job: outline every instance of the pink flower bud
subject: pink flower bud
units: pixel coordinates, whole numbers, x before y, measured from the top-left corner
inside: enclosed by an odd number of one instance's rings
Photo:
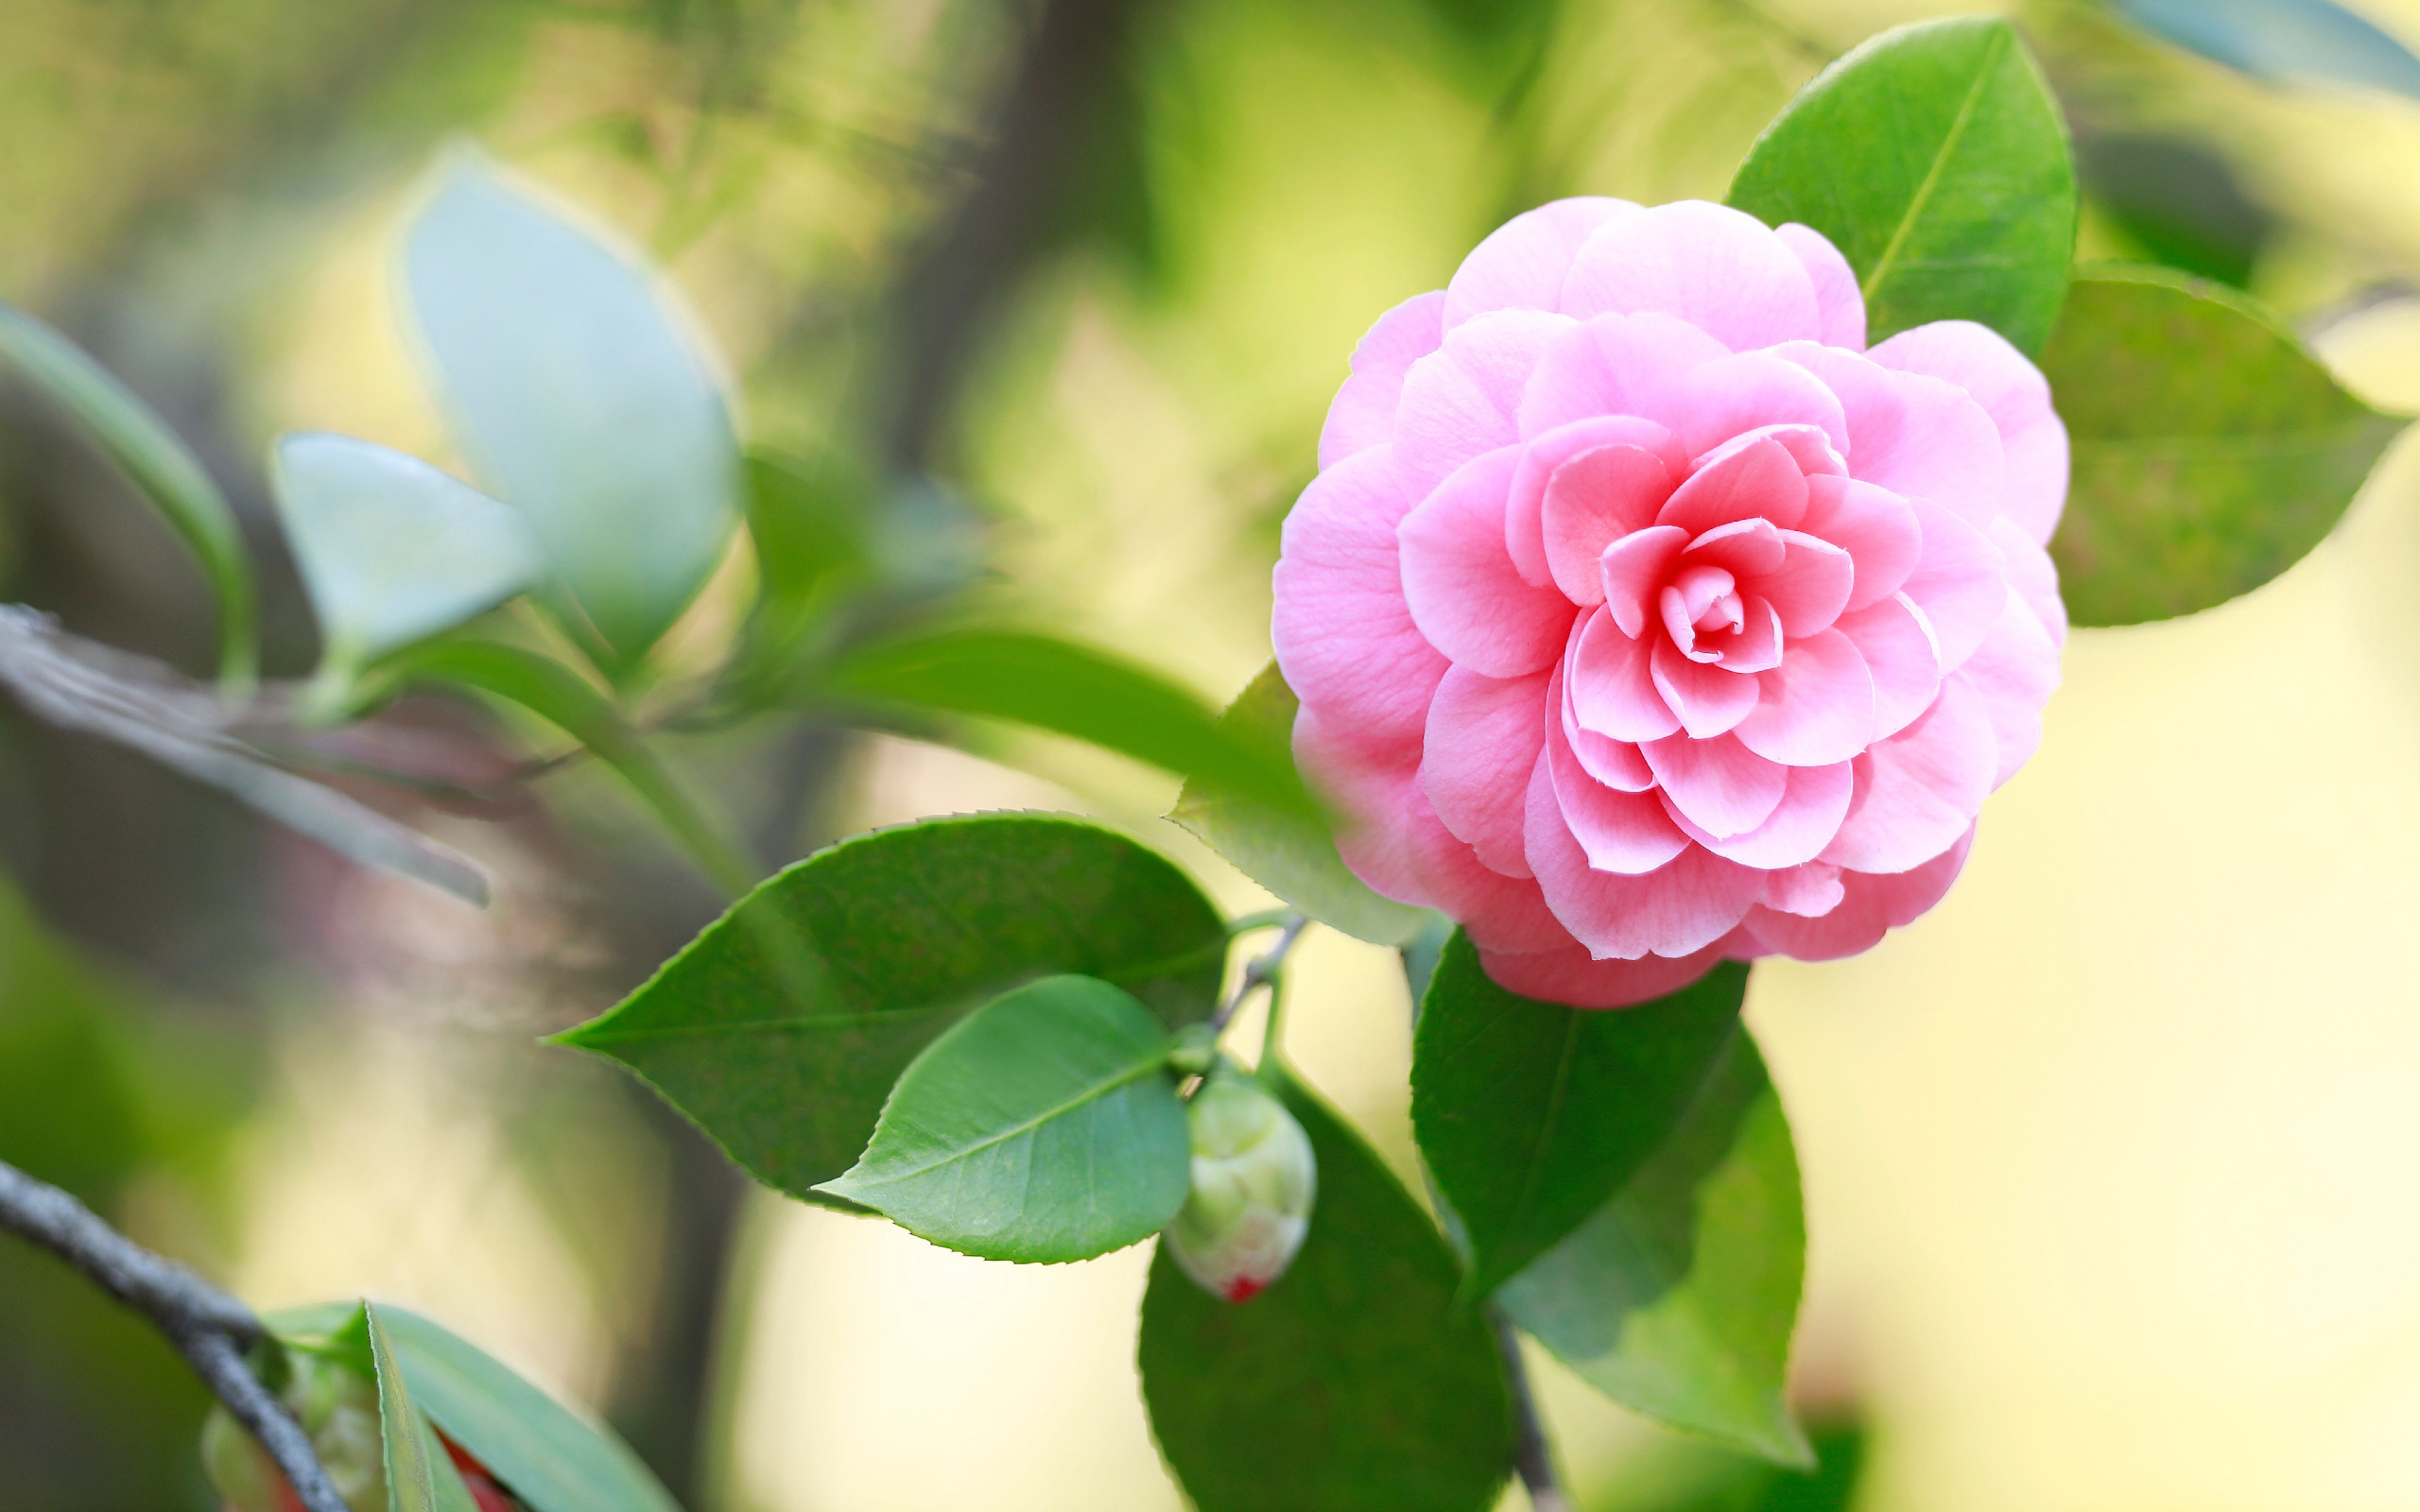
[[[1252,1074],[1228,1063],[1216,1067],[1188,1105],[1192,1183],[1185,1204],[1164,1233],[1169,1251],[1189,1276],[1206,1290],[1231,1303],[1243,1303],[1281,1277],[1305,1240],[1316,1190],[1316,1160],[1310,1143],[1298,1122]]]

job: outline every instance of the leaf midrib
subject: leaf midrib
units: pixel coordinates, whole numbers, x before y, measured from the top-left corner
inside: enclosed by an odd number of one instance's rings
[[[1986,53],[1941,146],[1873,270],[1860,284],[1860,294],[1871,308],[1877,288],[1892,270],[1944,173],[1948,160],[1956,152],[1983,92],[2007,47],[2011,33],[1995,29]]]
[[[857,1190],[893,1184],[925,1176],[1033,1131],[1041,1125],[1108,1095],[1164,1068],[1165,1051],[1154,1051],[1150,1056],[1131,1066],[1112,1079],[1089,1086],[1074,1096],[1028,1119],[991,1136],[957,1149],[925,1164],[867,1179]],[[840,1184],[836,1181],[819,1189],[827,1191]]]
[[[1534,1212],[1534,1198],[1544,1172],[1546,1152],[1552,1143],[1561,1110],[1566,1099],[1580,1032],[1580,1014],[1577,1010],[1567,1013],[1564,1028],[1564,1038],[1546,1109],[1530,1146],[1521,1186],[1505,1223],[1491,1247],[1490,1265],[1481,1268],[1481,1276],[1499,1265],[1507,1240],[1519,1225]]]

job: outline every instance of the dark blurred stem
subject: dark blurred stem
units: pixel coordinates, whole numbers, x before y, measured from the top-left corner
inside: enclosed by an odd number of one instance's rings
[[[307,1512],[349,1512],[298,1423],[248,1366],[244,1354],[264,1336],[264,1327],[251,1309],[178,1264],[137,1246],[68,1194],[0,1161],[0,1226],[61,1259],[159,1328],[233,1418],[251,1431],[285,1475]]]
[[[1501,1310],[1491,1305],[1486,1312],[1499,1349],[1515,1418],[1516,1433],[1512,1467],[1526,1487],[1534,1512],[1573,1512],[1573,1503],[1564,1489],[1535,1401],[1514,1327]]]
[[[1300,938],[1309,920],[1302,914],[1289,912],[1281,916],[1283,931],[1275,944],[1265,954],[1248,962],[1235,989],[1211,1019],[1209,1026],[1214,1035],[1223,1032],[1252,992],[1276,984],[1287,958]]]

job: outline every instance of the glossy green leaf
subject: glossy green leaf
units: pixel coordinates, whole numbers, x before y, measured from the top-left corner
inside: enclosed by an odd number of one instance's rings
[[[679,1512],[679,1505],[634,1453],[610,1432],[571,1411],[475,1346],[425,1317],[396,1307],[382,1306],[375,1310],[419,1409],[448,1436],[481,1462],[533,1512]]]
[[[417,458],[353,437],[309,432],[282,438],[273,453],[275,491],[290,544],[323,635],[323,666],[347,669],[460,624],[530,587],[543,568],[527,523],[516,511]]]
[[[571,667],[532,651],[491,643],[461,640],[437,643],[413,651],[393,664],[398,679],[432,679],[486,693],[518,705],[559,727],[612,767],[657,816],[709,879],[734,896],[744,893],[755,879],[754,868],[720,820],[698,803],[638,731],[631,728],[610,698]]]
[[[865,1153],[850,1170],[820,1190],[879,1211],[926,1241],[981,1258],[1029,1263],[1079,1261],[1124,1247],[1155,1233],[1174,1217],[1188,1192],[1190,1156],[1185,1116],[1167,1060],[1173,1037],[1132,995],[1096,978],[1060,974],[1020,988],[979,1008],[925,1047],[896,1082]]]
[[[2042,362],[2073,447],[2072,483],[2064,517],[2050,544],[2070,618],[2082,626],[2128,624],[2193,612],[2258,587],[2300,558],[2333,527],[2404,420],[2378,414],[2342,389],[2285,329],[2250,301],[2220,286],[2155,267],[2108,265],[2082,275]]]
[[[1264,1067],[1263,1075],[1303,1125],[1317,1154],[1319,1193],[1305,1243],[1283,1276],[1248,1302],[1229,1305],[1201,1290],[1165,1251],[1155,1258],[1144,1304],[1138,1358],[1151,1425],[1163,1452],[1198,1512],[1487,1512],[1512,1463],[1512,1419],[1499,1355],[1481,1310],[1454,1307],[1460,1267],[1438,1229],[1357,1134],[1331,1108],[1281,1068]]]
[[[480,479],[527,518],[562,595],[565,622],[616,673],[633,665],[679,617],[718,562],[741,507],[740,458],[723,395],[698,337],[647,271],[614,246],[507,180],[478,156],[458,155],[407,234],[403,272],[431,377]]]
[[[1374,892],[1344,865],[1322,817],[1301,807],[1272,803],[1245,790],[1199,775],[1189,778],[1168,817],[1203,841],[1266,888],[1308,916],[1341,932],[1374,943],[1402,945],[1438,917],[1431,911],[1394,902]],[[1219,720],[1221,730],[1239,747],[1255,750],[1264,764],[1291,763],[1291,731],[1299,703],[1273,661],[1249,684]]]
[[[1727,201],[1773,226],[1795,220],[1824,233],[1847,258],[1864,291],[1870,341],[1937,319],[1964,318],[1989,325],[2027,352],[2038,351],[2060,309],[2076,233],[2077,192],[2065,126],[2040,72],[2009,23],[1996,18],[1960,18],[1901,26],[1878,36],[1835,62],[1806,86],[1755,144],[1735,180]]]
[[[477,1512],[476,1504],[429,1423],[416,1405],[377,1307],[364,1304],[366,1329],[378,1386],[379,1411],[390,1512]]]
[[[1489,979],[1469,941],[1458,932],[1445,949],[1424,996],[1415,1036],[1411,1082],[1413,1126],[1427,1166],[1461,1223],[1471,1257],[1466,1293],[1482,1297],[1570,1233],[1638,1171],[1670,1137],[1733,1039],[1749,971],[1742,963],[1720,962],[1700,981],[1654,1002],[1620,1010],[1583,1010],[1521,997]]]
[[[2381,89],[2420,99],[2420,59],[2392,35],[2365,18],[2327,0],[2112,0],[2115,9],[2147,30],[2169,42],[2254,77],[2268,79],[2330,80]]]
[[[1039,977],[1071,972],[1103,979],[1136,996],[1169,1031],[1208,1017],[1216,1006],[1227,941],[1219,915],[1182,871],[1135,842],[1083,820],[1056,816],[1006,814],[933,819],[853,838],[794,865],[757,888],[612,1012],[562,1037],[563,1041],[613,1057],[644,1076],[759,1178],[791,1194],[825,1201],[813,1189],[848,1170],[867,1144],[892,1083],[925,1047],[980,1004]]]
[[[195,553],[217,600],[221,679],[248,687],[257,669],[257,592],[252,568],[233,510],[188,447],[150,407],[57,330],[11,306],[0,304],[0,356],[76,421],[81,430],[142,491]]]
[[[1789,1415],[1783,1393],[1789,1349],[1802,1287],[1805,1240],[1798,1175],[1787,1121],[1747,1031],[1737,1024],[1696,1101],[1660,1150],[1593,1217],[1497,1291],[1497,1305],[1582,1377],[1623,1406],[1734,1449],[1798,1467],[1812,1464],[1805,1438]]]
[[[1236,739],[1201,700],[1148,669],[1099,651],[1040,634],[1011,630],[954,629],[877,644],[852,653],[826,675],[832,690],[845,696],[1014,722],[1086,741],[1178,774],[1193,774],[1261,805],[1307,816],[1316,813],[1288,757],[1275,760],[1266,747]]]

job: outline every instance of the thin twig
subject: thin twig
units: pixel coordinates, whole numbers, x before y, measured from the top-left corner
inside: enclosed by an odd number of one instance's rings
[[[67,1193],[0,1160],[0,1227],[53,1253],[158,1327],[233,1418],[252,1433],[290,1483],[306,1512],[349,1512],[297,1421],[245,1363],[244,1354],[264,1336],[264,1325],[246,1305],[176,1263],[135,1245]]]
[[[1277,942],[1269,952],[1248,962],[1235,989],[1211,1019],[1209,1026],[1214,1036],[1224,1030],[1252,993],[1275,982],[1287,958],[1310,920],[1297,912],[1283,916],[1284,928]]]
[[[1514,1328],[1499,1308],[1487,1308],[1489,1322],[1496,1339],[1514,1412],[1516,1432],[1512,1466],[1527,1489],[1534,1512],[1573,1512],[1573,1503],[1562,1484],[1550,1444],[1541,1421]]]

